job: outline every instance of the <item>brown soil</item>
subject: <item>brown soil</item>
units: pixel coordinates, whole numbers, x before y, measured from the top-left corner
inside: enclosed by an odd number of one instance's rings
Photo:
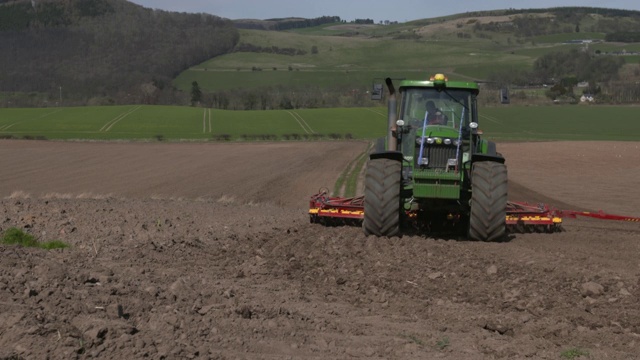
[[[640,223],[566,218],[564,232],[552,234],[516,234],[505,243],[482,243],[418,236],[387,239],[364,236],[357,227],[326,227],[308,222],[308,198],[322,186],[332,186],[341,171],[368,146],[362,142],[247,144],[135,144],[0,141],[0,231],[16,226],[44,240],[60,239],[72,245],[70,249],[49,251],[0,245],[0,358],[36,359],[103,358],[324,359],[337,358],[442,359],[559,359],[581,352],[583,359],[640,359]],[[499,149],[508,159],[511,200],[551,203],[562,208],[591,209],[640,216],[639,143],[579,143],[501,144]]]

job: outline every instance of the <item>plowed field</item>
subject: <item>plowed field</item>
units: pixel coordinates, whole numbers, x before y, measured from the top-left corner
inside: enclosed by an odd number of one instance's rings
[[[48,251],[0,245],[0,359],[141,358],[164,359],[348,359],[517,359],[640,359],[640,223],[565,218],[564,232],[552,234],[515,234],[503,243],[484,243],[443,239],[426,235],[386,239],[365,236],[357,227],[326,227],[308,222],[308,197],[323,186],[331,187],[345,167],[368,147],[364,142],[241,144],[169,144],[0,141],[0,231],[16,226],[44,240],[60,239],[72,245],[70,249]],[[549,203],[563,209],[598,210],[640,217],[640,144],[607,142],[499,143],[499,150],[508,160],[511,200]]]

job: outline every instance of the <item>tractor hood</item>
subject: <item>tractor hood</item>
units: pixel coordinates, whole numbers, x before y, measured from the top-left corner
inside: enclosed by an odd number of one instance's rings
[[[424,129],[421,127],[417,129],[415,133],[417,138],[418,138],[424,134],[425,137],[438,137],[456,139],[459,137],[459,129],[453,128],[448,126],[436,125],[427,125]]]

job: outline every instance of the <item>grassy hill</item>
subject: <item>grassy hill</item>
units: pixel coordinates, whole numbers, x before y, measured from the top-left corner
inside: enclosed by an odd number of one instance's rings
[[[192,67],[179,75],[174,81],[175,86],[187,92],[195,80],[205,92],[231,97],[247,96],[249,89],[256,89],[256,93],[278,92],[273,86],[282,86],[298,93],[309,93],[315,98],[323,96],[322,92],[355,93],[364,98],[375,78],[389,77],[400,78],[425,78],[436,72],[446,73],[450,78],[498,81],[509,73],[531,71],[537,59],[544,55],[575,50],[624,60],[624,65],[617,77],[633,81],[640,80],[640,43],[616,43],[603,41],[608,34],[640,28],[640,12],[610,9],[582,8],[556,8],[540,10],[501,10],[462,14],[390,25],[355,24],[342,22],[286,31],[240,30],[239,46],[249,44],[257,51],[237,51],[214,58]],[[300,50],[300,55],[284,55],[263,50],[271,48],[287,48]],[[245,108],[243,104],[232,104],[228,108]],[[208,99],[210,104],[217,106],[215,99]],[[569,43],[581,40],[588,40],[584,43]],[[278,106],[277,101],[265,107]]]
[[[123,0],[58,0],[38,1],[35,7],[27,0],[1,0],[0,5],[0,48],[14,49],[0,57],[0,106],[32,105],[49,106],[63,100],[63,104],[188,104],[195,81],[203,94],[199,102],[203,106],[225,109],[280,109],[374,105],[368,99],[368,92],[376,78],[426,78],[439,71],[452,78],[486,81],[497,86],[532,83],[541,84],[540,78],[577,77],[574,73],[546,68],[543,75],[531,73],[542,57],[572,49],[593,59],[619,59],[626,64],[613,70],[602,87],[613,93],[628,93],[626,86],[640,80],[640,44],[605,41],[621,34],[632,34],[640,28],[640,12],[597,8],[563,8],[474,12],[387,25],[345,23],[338,18],[243,20],[234,23],[209,15],[175,13],[146,9]],[[515,101],[545,99],[543,91],[519,90]],[[610,102],[633,101],[635,94],[626,98],[609,95]],[[497,99],[492,93],[483,100]],[[583,40],[589,43],[568,43]]]

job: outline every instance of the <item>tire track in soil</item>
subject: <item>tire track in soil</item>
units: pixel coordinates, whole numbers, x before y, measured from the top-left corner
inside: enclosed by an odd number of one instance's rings
[[[363,157],[368,157],[373,147],[374,143],[371,141],[365,150],[351,161],[340,175],[334,184],[333,189],[333,196],[341,196],[345,197],[358,196],[364,193],[364,175],[366,168],[366,161]],[[355,189],[355,194],[348,194],[350,185]],[[355,181],[355,185],[351,183]]]

